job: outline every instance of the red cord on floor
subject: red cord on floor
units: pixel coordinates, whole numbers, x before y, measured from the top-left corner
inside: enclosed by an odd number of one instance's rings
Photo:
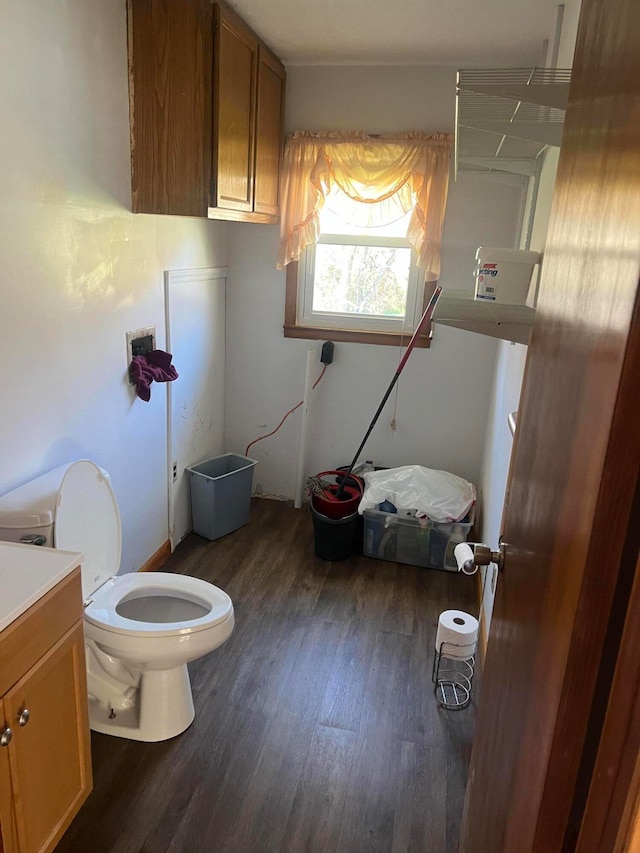
[[[282,426],[287,418],[301,406],[303,405],[304,400],[302,400],[285,414],[277,427],[271,432],[257,438],[248,444],[244,454],[247,456],[250,448],[256,443],[274,435]],[[314,390],[325,374],[327,364],[324,364],[320,375],[313,385]]]

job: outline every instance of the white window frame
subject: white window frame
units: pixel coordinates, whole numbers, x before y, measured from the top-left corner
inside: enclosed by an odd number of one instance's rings
[[[424,299],[424,276],[418,266],[416,253],[411,249],[411,263],[407,291],[407,297],[405,317],[381,317],[377,315],[319,311],[313,311],[313,294],[316,252],[314,244],[302,251],[298,269],[298,285],[297,322],[304,327],[370,332],[404,334],[413,332],[421,319]],[[411,248],[405,238],[401,237],[321,233],[318,243],[324,244],[366,246],[389,248]]]

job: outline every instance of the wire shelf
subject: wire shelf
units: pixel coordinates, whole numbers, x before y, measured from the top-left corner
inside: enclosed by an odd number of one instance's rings
[[[545,149],[545,145],[533,141],[506,136],[495,130],[491,131],[459,125],[456,143],[456,153],[458,161],[458,168],[469,167],[473,168],[500,169],[505,168],[508,160],[522,160],[525,168],[522,174],[532,175],[532,166],[540,155]]]
[[[458,91],[464,91],[498,96],[502,98],[521,100],[526,102],[565,110],[571,78],[571,68],[560,69],[528,67],[522,68],[479,69],[463,69],[458,72]]]
[[[458,96],[459,110],[459,119],[461,124],[469,123],[473,120],[489,120],[512,122],[524,122],[563,123],[565,115],[564,109],[547,107],[520,101],[515,101],[495,96],[461,91]]]
[[[512,67],[510,68],[487,68],[463,69],[459,71],[461,85],[469,86],[482,84],[488,81],[503,84],[544,84],[571,83],[571,69],[536,67]]]
[[[480,69],[463,69],[458,72],[456,108],[456,174],[460,171],[516,173],[528,178],[536,175],[537,161],[547,146],[561,146],[565,110],[571,77],[571,69],[534,68]]]

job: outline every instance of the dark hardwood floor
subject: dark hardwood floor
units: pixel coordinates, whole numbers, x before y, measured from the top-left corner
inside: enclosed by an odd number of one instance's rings
[[[381,851],[392,853],[447,853],[456,849],[474,722],[474,706],[458,712],[439,709],[432,692],[431,673],[438,614],[449,607],[477,613],[476,579],[356,556],[344,562],[329,563],[314,557],[311,515],[276,501],[253,500],[249,525],[213,543],[192,534],[177,548],[164,570],[195,575],[224,588],[233,599],[236,616],[235,632],[223,647],[189,666],[197,716],[189,730],[170,741],[150,745],[92,733],[94,791],[56,850],[60,853],[314,853]]]

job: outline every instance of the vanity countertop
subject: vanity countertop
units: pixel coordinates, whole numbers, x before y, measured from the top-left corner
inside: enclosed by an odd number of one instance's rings
[[[5,628],[82,563],[82,554],[40,546],[34,546],[18,543],[0,542],[0,631]]]

